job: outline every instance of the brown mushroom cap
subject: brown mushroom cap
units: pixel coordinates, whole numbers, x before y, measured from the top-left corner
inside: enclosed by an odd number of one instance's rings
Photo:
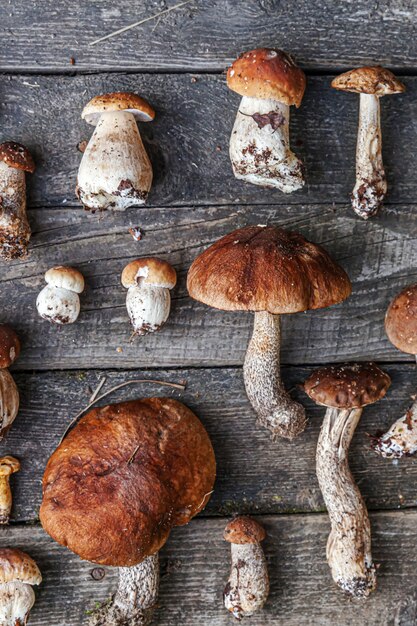
[[[42,582],[42,577],[39,568],[33,559],[28,555],[22,551],[17,549],[0,548],[0,584],[14,582],[21,582],[36,586]]]
[[[287,53],[280,50],[262,48],[243,53],[227,70],[227,84],[229,88],[243,96],[277,100],[286,104],[300,106],[306,86],[306,78],[304,73]]]
[[[236,544],[259,543],[265,539],[266,533],[263,526],[252,518],[245,516],[239,516],[230,521],[227,525],[224,531],[224,539],[229,542]]]
[[[81,272],[72,267],[66,266],[56,266],[46,271],[45,276],[45,280],[48,284],[58,288],[61,288],[69,290],[79,294],[84,290],[85,285],[84,278]]]
[[[323,248],[308,241],[300,234],[273,227],[249,226],[230,233],[205,250],[192,264],[188,274],[187,283],[189,294],[195,299],[218,309],[229,310],[267,311],[273,314],[291,313],[326,307],[341,302],[351,294],[351,283],[345,271],[333,261]]]
[[[3,161],[9,167],[23,170],[30,173],[33,173],[35,169],[35,164],[29,150],[24,145],[14,142],[8,141],[0,144],[0,161]]]
[[[10,456],[0,457],[0,476],[8,476],[19,471],[21,466],[19,460],[14,457]]]
[[[20,342],[18,337],[14,330],[9,326],[3,323],[0,327],[0,368],[3,369],[9,367],[18,357],[20,353]]]
[[[405,353],[417,355],[417,283],[407,287],[400,292],[389,305],[385,319],[385,328],[388,338],[395,347]]]
[[[98,122],[101,115],[106,112],[123,111],[127,111],[133,114],[136,120],[144,122],[152,121],[155,116],[155,111],[148,102],[136,94],[128,92],[113,92],[94,97],[84,108],[82,112],[82,118],[88,123],[95,126]]]
[[[357,363],[323,367],[313,372],[304,383],[304,389],[308,396],[318,404],[330,407],[344,409],[359,408],[375,402],[384,397],[391,383],[390,377],[373,363]]]
[[[40,511],[40,519],[45,530],[59,543],[66,546],[82,558],[101,564],[116,566],[133,566],[160,549],[167,539],[172,527],[185,524],[205,506],[212,491],[215,475],[215,459],[210,440],[202,424],[191,410],[176,400],[164,398],[148,398],[97,408],[89,412],[68,435],[49,459],[43,479],[43,499]]]
[[[366,66],[343,73],[332,80],[331,86],[336,89],[350,92],[363,93],[380,97],[386,95],[390,95],[404,92],[406,88],[395,76],[392,72],[380,66],[371,67]]]
[[[167,262],[155,257],[145,257],[131,262],[123,269],[121,280],[123,286],[127,288],[138,283],[139,279],[142,279],[143,284],[152,286],[163,287],[170,289],[175,287],[177,278],[175,269]]]

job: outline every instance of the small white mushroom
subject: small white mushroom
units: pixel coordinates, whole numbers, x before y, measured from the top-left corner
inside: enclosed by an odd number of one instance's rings
[[[31,585],[39,585],[42,581],[42,577],[38,567],[33,559],[25,553],[17,549],[12,549],[4,548],[0,550],[0,622],[1,626],[26,626],[29,613],[35,601],[35,595]]]
[[[104,210],[110,208],[124,210],[130,206],[144,204],[151,187],[153,175],[151,164],[143,144],[136,121],[147,122],[155,118],[155,112],[147,102],[135,94],[124,92],[116,92],[95,97],[85,107],[81,115],[86,122],[95,126],[95,130],[85,150],[79,168],[76,193],[87,210]]]
[[[17,472],[20,470],[20,462],[15,457],[9,456],[0,458],[0,524],[8,524],[12,507],[12,494],[10,486],[10,475]]]
[[[269,579],[266,561],[261,545],[266,535],[264,528],[254,519],[244,516],[240,516],[228,523],[224,532],[224,539],[231,543],[231,572],[224,591],[224,602],[226,609],[232,613],[238,620],[252,615],[263,607],[267,600],[269,593]]]
[[[19,393],[16,385],[10,373],[7,368],[16,360],[20,353],[20,342],[18,336],[10,326],[4,324],[0,326],[0,441],[6,435],[18,413],[19,405]]]
[[[37,309],[40,316],[44,319],[59,325],[69,324],[73,323],[77,320],[80,310],[80,302],[79,295],[84,289],[84,277],[79,271],[71,267],[57,266],[48,270],[45,274],[45,280],[48,284],[42,290],[38,295],[36,302]]]
[[[123,270],[121,281],[123,286],[128,289],[126,300],[126,305],[135,335],[143,335],[157,331],[163,326],[169,317],[171,301],[170,290],[176,285],[176,272],[170,264],[158,258],[147,257],[130,262]]]

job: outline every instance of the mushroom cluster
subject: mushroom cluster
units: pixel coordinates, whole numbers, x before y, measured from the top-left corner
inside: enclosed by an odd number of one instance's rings
[[[39,585],[42,581],[42,577],[38,567],[34,560],[27,554],[17,549],[4,548],[0,548],[0,624],[3,626],[26,626],[29,613],[35,601],[35,595],[32,586]]]
[[[45,280],[47,284],[38,295],[36,302],[37,309],[40,316],[46,320],[59,325],[72,324],[77,320],[80,310],[80,303],[79,294],[83,292],[85,284],[83,275],[76,268],[61,266],[57,266],[48,270],[45,274]]]

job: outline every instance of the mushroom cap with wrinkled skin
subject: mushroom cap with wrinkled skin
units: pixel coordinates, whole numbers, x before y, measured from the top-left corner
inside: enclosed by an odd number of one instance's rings
[[[14,330],[8,324],[2,324],[0,327],[0,368],[3,369],[10,366],[18,357],[20,353],[20,342],[18,337]]]
[[[224,531],[224,539],[229,542],[235,544],[254,544],[259,543],[265,539],[266,535],[264,527],[258,522],[252,518],[247,516],[238,516],[228,523]]]
[[[302,235],[274,227],[249,226],[237,230],[225,236],[205,250],[191,265],[187,279],[187,285],[190,296],[212,307],[223,310],[236,310],[267,311],[272,314],[292,313],[327,307],[345,300],[351,294],[351,283],[345,271],[333,261],[323,248],[306,240]]]
[[[406,88],[395,76],[392,72],[380,66],[366,66],[361,68],[353,69],[338,76],[332,81],[331,86],[336,89],[344,91],[374,95],[380,97],[404,92]]]
[[[215,478],[215,458],[209,437],[202,424],[192,411],[181,403],[171,398],[146,398],[93,409],[73,428],[49,459],[43,479],[43,498],[39,516],[44,529],[59,543],[64,545],[84,559],[101,564],[115,566],[133,566],[160,549],[166,541],[173,527],[188,523],[206,504],[212,491]]]
[[[390,341],[396,348],[405,353],[417,355],[417,283],[405,288],[395,297],[388,307],[385,319],[385,327],[386,333]]]
[[[175,269],[167,262],[155,257],[146,257],[130,262],[123,270],[121,279],[122,285],[126,288],[138,284],[138,279],[142,278],[145,285],[160,287],[171,289],[175,287],[177,278]]]
[[[45,281],[50,285],[57,288],[62,288],[80,294],[84,289],[85,284],[83,275],[76,269],[72,267],[62,266],[57,266],[49,269],[45,274]]]
[[[95,126],[103,113],[118,111],[126,111],[132,113],[137,121],[147,122],[153,120],[155,116],[155,111],[148,102],[136,94],[128,92],[113,92],[94,97],[87,103],[82,112],[82,118],[88,123]]]
[[[306,86],[306,78],[304,73],[287,53],[280,50],[260,48],[242,54],[227,70],[227,84],[230,89],[243,96],[254,97],[264,99],[273,99],[288,105],[300,106]]]
[[[307,379],[304,384],[304,389],[308,396],[318,404],[328,407],[343,409],[361,408],[365,406],[376,402],[384,397],[391,383],[390,377],[373,363],[358,363],[356,364],[343,364],[335,366],[327,366],[314,371]]]
[[[21,582],[36,586],[42,582],[42,575],[35,561],[26,553],[18,549],[0,548],[0,584],[12,582]]]
[[[8,476],[19,471],[21,466],[19,460],[14,457],[10,456],[6,456],[1,458],[0,459],[0,476]]]
[[[35,164],[29,150],[24,145],[11,141],[0,144],[0,161],[4,162],[8,167],[23,170],[32,174],[35,170]]]

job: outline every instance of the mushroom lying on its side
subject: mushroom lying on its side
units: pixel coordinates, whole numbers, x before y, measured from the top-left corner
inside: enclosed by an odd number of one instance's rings
[[[10,476],[20,470],[20,464],[19,460],[11,456],[7,456],[0,458],[0,524],[8,524],[12,507],[12,494],[10,486]]]
[[[17,415],[20,401],[17,387],[8,369],[18,357],[20,353],[20,342],[18,337],[14,330],[5,323],[0,326],[0,441],[5,437]]]
[[[35,595],[31,585],[39,585],[42,581],[42,577],[38,567],[34,560],[27,554],[17,549],[0,548],[0,622],[1,626],[26,626],[29,613],[35,601]]]
[[[38,295],[36,302],[37,309],[40,316],[46,320],[59,325],[72,324],[77,320],[80,310],[80,303],[79,294],[83,292],[85,284],[83,275],[76,268],[61,266],[57,266],[48,270],[45,274],[45,280],[47,284]]]

